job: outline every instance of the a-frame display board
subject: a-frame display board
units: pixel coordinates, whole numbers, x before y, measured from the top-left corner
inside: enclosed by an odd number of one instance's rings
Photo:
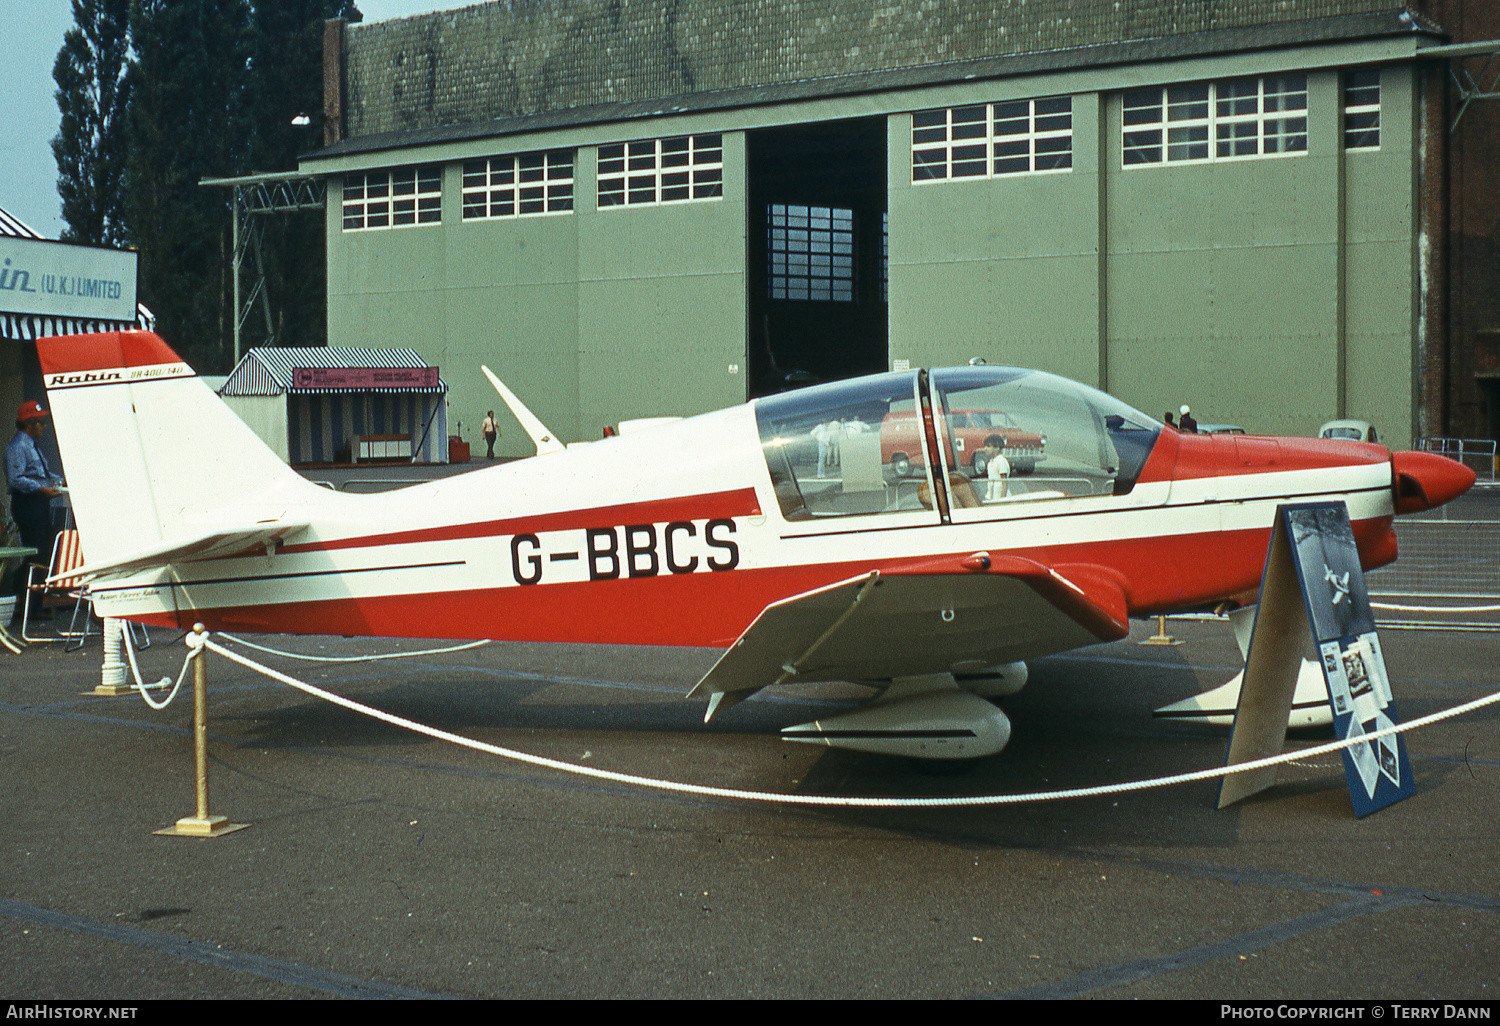
[[[1262,580],[1260,600],[1225,765],[1236,765],[1281,753],[1299,666],[1310,640],[1318,652],[1334,716],[1335,732],[1340,739],[1363,736],[1395,725],[1396,714],[1348,512],[1343,502],[1278,506]],[[1341,750],[1356,817],[1366,815],[1415,793],[1403,736],[1396,734]],[[1275,783],[1275,766],[1227,776],[1221,788],[1220,809]]]

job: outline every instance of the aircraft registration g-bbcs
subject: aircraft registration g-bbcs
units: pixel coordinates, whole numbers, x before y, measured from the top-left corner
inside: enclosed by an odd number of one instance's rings
[[[1432,508],[1466,491],[1476,476],[1449,458],[1348,441],[1180,434],[1103,392],[1043,372],[986,366],[895,372],[819,385],[593,442],[564,446],[536,430],[542,455],[378,494],[334,493],[291,470],[154,333],[124,332],[42,339],[38,348],[97,614],[157,625],[288,633],[713,647],[727,651],[688,694],[708,700],[705,721],[766,686],[847,680],[877,689],[868,705],[782,731],[786,738],[920,758],[973,758],[1001,750],[1011,725],[993,699],[1014,693],[1026,680],[1025,661],[1128,635],[1130,618],[1254,604],[1278,503],[1344,501],[1366,570],[1397,558],[1393,516]]]

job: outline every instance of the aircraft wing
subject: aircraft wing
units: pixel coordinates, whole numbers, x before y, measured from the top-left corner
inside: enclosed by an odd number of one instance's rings
[[[306,521],[290,521],[278,519],[247,524],[221,526],[194,534],[171,539],[106,560],[89,563],[75,570],[67,570],[48,579],[50,583],[63,578],[69,581],[90,580],[103,576],[117,576],[148,568],[193,561],[249,555],[267,551],[278,542],[309,527]]]
[[[933,673],[975,673],[987,667],[1124,637],[1129,630],[1123,583],[1102,568],[1081,564],[1052,568],[1022,557],[977,553],[961,559],[945,558],[918,565],[872,571],[768,605],[688,696],[711,695],[707,718],[767,685],[829,680],[871,681]]]

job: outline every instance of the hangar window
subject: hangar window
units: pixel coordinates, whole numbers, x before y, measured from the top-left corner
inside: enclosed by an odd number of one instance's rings
[[[1071,170],[1072,164],[1072,97],[1053,97],[917,112],[912,115],[912,182],[919,184],[943,181]]]
[[[1071,138],[1071,96],[994,104],[993,133],[994,175],[1066,170],[1072,167]]]
[[[1348,73],[1345,78],[1344,89],[1344,144],[1347,149],[1378,149],[1380,142],[1380,74],[1378,70],[1363,70]]]
[[[771,299],[841,301],[853,301],[854,215],[851,209],[779,204],[771,204],[768,213],[769,287]]]
[[[598,207],[653,205],[722,199],[723,156],[721,135],[713,134],[641,141],[600,146],[598,150]]]
[[[1301,154],[1307,151],[1307,87],[1305,74],[1227,80],[1128,91],[1123,94],[1122,127],[1122,162],[1125,167],[1170,162],[1199,162]]]
[[[564,150],[494,157],[483,160],[464,162],[462,174],[462,216],[464,220],[507,218],[572,212],[573,208],[574,156],[572,151]]]
[[[344,179],[342,203],[342,226],[345,231],[397,228],[441,222],[442,165],[433,164],[347,174]]]
[[[881,272],[881,303],[889,302],[889,212],[882,212]]]

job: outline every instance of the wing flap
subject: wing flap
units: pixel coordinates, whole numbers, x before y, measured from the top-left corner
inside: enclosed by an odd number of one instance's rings
[[[866,681],[933,673],[969,672],[986,666],[1022,660],[1125,636],[1129,631],[1122,585],[1102,568],[1073,565],[1068,575],[1025,558],[978,553],[958,561],[950,557],[914,566],[873,571],[770,604],[694,688],[689,697],[712,695],[710,715],[768,685],[832,680]]]

